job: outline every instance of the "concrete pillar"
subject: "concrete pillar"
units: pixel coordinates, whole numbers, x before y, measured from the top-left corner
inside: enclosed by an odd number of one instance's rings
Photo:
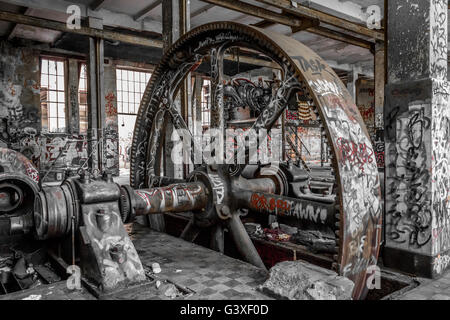
[[[448,4],[447,0],[390,0],[388,4],[388,79],[384,112],[386,151],[386,244],[383,255],[385,265],[424,277],[434,277],[440,275],[450,264],[450,216],[449,207],[450,191],[449,94],[450,90],[447,78]]]
[[[103,39],[90,37],[89,40],[89,52],[87,64],[88,80],[88,100],[89,104],[88,123],[88,143],[89,167],[93,170],[99,170],[100,172],[105,168],[104,160],[103,135],[102,131],[105,126],[105,106],[104,83],[104,46]],[[88,19],[89,27],[102,29],[103,25],[102,20],[97,18],[89,17]]]

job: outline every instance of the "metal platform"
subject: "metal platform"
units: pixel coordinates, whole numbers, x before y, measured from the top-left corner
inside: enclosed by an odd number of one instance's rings
[[[146,284],[108,295],[104,296],[103,299],[166,300],[172,299],[165,294],[165,288],[169,283],[174,285],[184,294],[173,299],[204,300],[210,299],[223,300],[261,300],[270,298],[255,289],[267,279],[267,272],[247,263],[169,235],[151,230],[138,224],[126,226],[141,259],[144,269],[149,270],[148,276],[149,280]],[[23,299],[46,300],[79,300],[96,299],[86,288],[73,291],[67,289],[65,281],[49,285],[41,285],[35,288],[0,296],[0,300],[16,300]],[[157,274],[151,273],[151,265],[156,262],[160,264],[161,272]],[[157,280],[163,283],[157,288],[156,284]]]

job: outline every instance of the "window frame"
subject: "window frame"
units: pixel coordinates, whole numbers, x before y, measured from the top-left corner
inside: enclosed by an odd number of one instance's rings
[[[126,115],[135,116],[137,115],[141,100],[147,86],[150,80],[154,70],[153,69],[137,68],[130,67],[128,66],[116,65],[115,70],[116,68],[116,85],[117,107],[117,115]],[[133,82],[141,84],[144,82],[138,81],[126,79],[121,78],[119,79],[117,75],[118,70],[125,71],[145,73],[149,73],[149,77],[144,86],[142,92],[137,92],[134,85],[133,91],[129,91],[129,82]],[[123,85],[119,90],[118,83],[120,81],[127,81],[127,90],[125,91]],[[130,104],[138,105],[133,109],[136,113],[130,112]],[[123,92],[127,92],[128,102],[125,102],[124,99]],[[139,102],[135,101],[136,93],[141,95]],[[123,102],[128,104],[127,108],[128,112],[124,112],[124,107]],[[133,93],[134,97],[132,103],[129,97],[129,93]]]
[[[89,102],[88,93],[89,89],[88,76],[89,78],[88,71],[88,66],[86,61],[81,61],[79,62],[78,73],[78,84],[77,88],[78,88],[77,92],[78,104],[78,113],[79,129],[79,133],[85,135],[83,134],[87,134],[89,127]],[[84,104],[81,103],[81,97],[80,95],[84,92],[81,92],[80,85],[82,78],[82,69],[84,65],[85,67],[85,73],[86,71],[85,78],[85,90],[84,94],[86,95],[86,103]],[[82,125],[81,106],[86,106],[86,130],[82,130]]]
[[[201,122],[203,130],[210,128],[211,124],[211,81],[210,77],[203,77],[201,93]],[[204,91],[207,85],[208,87],[208,93],[207,96],[204,92]],[[206,114],[208,115],[208,121],[204,121],[206,117],[203,116]],[[206,97],[205,101],[204,97]]]
[[[47,92],[46,100],[40,100],[41,120],[41,131],[46,134],[58,135],[59,134],[67,134],[68,130],[68,108],[67,103],[68,87],[67,80],[68,82],[67,72],[68,67],[67,65],[68,61],[66,57],[51,55],[40,54],[39,59],[39,87],[41,92],[44,88]],[[43,75],[42,64],[43,66],[43,60],[59,62],[63,62],[63,90],[60,90],[58,84],[58,77],[61,77],[58,73],[58,69],[56,69],[56,75],[50,74],[49,66],[47,64],[47,71],[43,74],[47,76],[47,85],[45,88],[42,83]],[[56,114],[57,131],[50,130],[50,118],[56,118],[50,116],[50,103],[56,103]],[[56,76],[56,89],[50,89],[50,76]],[[46,131],[43,130],[44,126],[44,119],[43,104],[47,104],[46,124]],[[58,107],[59,104],[64,104],[64,116],[62,117],[58,116],[59,112]],[[56,102],[49,100],[50,94],[49,95],[50,90],[56,92]],[[64,130],[59,131],[60,127],[59,120],[63,118],[64,120]],[[63,102],[59,101],[58,93],[62,92],[64,96]]]

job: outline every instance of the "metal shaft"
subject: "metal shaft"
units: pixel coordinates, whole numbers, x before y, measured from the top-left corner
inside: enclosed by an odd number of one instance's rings
[[[191,183],[179,183],[164,187],[136,190],[134,191],[135,209],[136,216],[168,212],[182,212],[199,210],[206,207],[208,200],[205,187],[201,182],[193,182]]]

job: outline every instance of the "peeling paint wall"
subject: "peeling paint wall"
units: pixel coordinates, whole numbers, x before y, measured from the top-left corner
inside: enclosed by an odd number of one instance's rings
[[[27,139],[32,139],[38,136],[41,130],[39,75],[39,58],[32,50],[26,49],[18,49],[14,48],[5,42],[0,42],[0,146],[8,147],[25,153],[36,165],[39,159],[34,157],[31,150],[27,149],[23,150]]]
[[[42,177],[46,175],[45,181],[63,180],[66,169],[77,170],[87,161],[87,136],[79,133],[78,96],[78,62],[68,58],[66,80],[66,112],[68,127],[68,133],[47,133],[42,131],[41,124],[40,83],[40,53],[26,48],[15,48],[8,42],[0,42],[0,146],[11,148],[22,153],[36,165]],[[106,125],[104,130],[105,140],[105,164],[107,169],[115,175],[119,174],[117,105],[116,92],[115,66],[105,65],[105,97]]]
[[[429,65],[430,55],[430,50],[425,49],[430,45],[430,22],[423,16],[429,16],[430,6],[431,0],[405,0],[401,1],[388,1],[388,24],[390,32],[388,39],[388,46],[401,46],[401,54],[392,50],[388,50],[388,83],[395,83],[404,80],[424,79],[430,76],[430,69]],[[412,21],[416,24],[413,28],[411,25]]]

